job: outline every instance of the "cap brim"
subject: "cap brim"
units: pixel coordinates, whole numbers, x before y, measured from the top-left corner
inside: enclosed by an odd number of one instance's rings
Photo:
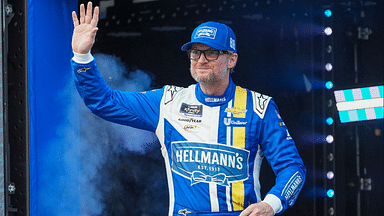
[[[201,40],[199,41],[197,41],[189,42],[185,44],[181,47],[181,50],[184,51],[188,50],[192,48],[192,44],[197,43],[199,43],[207,45],[215,49],[220,50],[226,50],[226,48],[219,45],[213,43],[209,43],[210,41],[206,42],[208,41]]]
[[[181,47],[181,50],[184,51],[191,49],[193,42],[189,42],[185,44]]]

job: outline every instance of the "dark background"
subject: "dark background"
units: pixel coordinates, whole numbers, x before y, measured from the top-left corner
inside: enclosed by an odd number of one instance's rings
[[[237,37],[239,59],[232,78],[236,84],[274,97],[284,120],[287,125],[308,170],[306,183],[294,207],[288,209],[284,215],[331,215],[329,208],[333,207],[336,215],[377,215],[383,213],[383,121],[379,120],[345,124],[338,123],[334,104],[327,106],[327,101],[331,100],[332,92],[319,87],[329,75],[323,69],[327,56],[323,50],[329,40],[332,45],[332,54],[330,59],[334,67],[330,77],[334,84],[334,89],[341,89],[363,87],[374,85],[383,85],[383,29],[383,0],[363,1],[339,1],[279,0],[247,1],[238,0],[208,1],[193,0],[179,1],[174,0],[137,3],[121,0],[115,0],[114,5],[106,8],[99,23],[99,31],[93,53],[104,53],[118,56],[131,72],[137,69],[143,70],[153,75],[154,81],[151,88],[159,88],[166,84],[185,86],[195,83],[189,74],[189,61],[180,47],[190,40],[190,34],[196,26],[203,22],[211,20],[225,23],[233,29]],[[104,181],[99,182],[99,189],[102,193],[105,206],[103,215],[166,215],[168,210],[168,191],[166,181],[164,163],[160,152],[158,148],[143,154],[124,151],[110,157],[119,158],[112,163],[106,162],[98,172]],[[274,183],[274,175],[266,161],[263,162],[261,179],[263,196]],[[336,141],[332,144],[324,144],[322,137],[327,130],[323,120],[328,113],[335,117],[335,122],[331,129]],[[372,179],[372,190],[360,190],[360,179]],[[333,35],[327,38],[321,33],[325,23],[330,23],[333,28]],[[367,39],[358,38],[358,27],[371,29],[371,33]],[[327,199],[324,194],[325,188],[335,188],[335,196]],[[103,192],[104,184],[115,185],[124,185],[115,190]],[[327,180],[323,174],[332,168],[336,177],[332,180]],[[323,13],[325,8],[331,8],[333,13],[330,18],[324,18]],[[312,89],[306,89],[305,79],[310,81]],[[334,161],[328,161],[329,152],[334,153]],[[94,1],[95,5],[102,5],[103,1]]]

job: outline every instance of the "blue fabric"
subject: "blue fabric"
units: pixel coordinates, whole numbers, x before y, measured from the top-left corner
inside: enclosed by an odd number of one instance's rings
[[[269,193],[281,199],[282,209],[279,214],[294,204],[305,180],[306,170],[296,148],[293,140],[280,116],[276,105],[270,97],[245,89],[244,100],[246,110],[236,107],[236,86],[230,79],[230,84],[224,94],[220,96],[205,95],[197,85],[192,85],[187,88],[172,86],[166,86],[161,89],[150,91],[145,93],[116,91],[108,87],[97,68],[95,60],[87,64],[81,64],[71,60],[75,78],[75,83],[79,93],[85,104],[92,112],[100,117],[113,122],[156,132],[159,139],[166,166],[170,188],[170,215],[180,215],[179,211],[206,212],[216,212],[217,216],[224,212],[232,211],[227,201],[232,199],[232,193],[227,194],[225,186],[230,182],[244,182],[244,189],[243,204],[261,202],[260,192],[255,185],[259,184],[260,165],[262,158],[260,152],[260,147],[277,177],[276,184]],[[226,138],[235,137],[235,132],[231,130],[238,127],[244,127],[244,147],[235,146],[232,140]],[[218,162],[218,155],[235,155],[238,167],[222,161]],[[217,183],[215,192],[211,192],[207,183]],[[216,161],[209,156],[201,156],[210,153],[217,155]],[[241,118],[236,114],[241,111],[248,114]],[[183,123],[189,121],[196,122],[191,124]]]
[[[60,127],[65,123],[68,114],[66,105],[72,96],[67,86],[71,77],[71,67],[68,61],[72,56],[71,43],[73,28],[71,12],[77,9],[77,1],[58,0],[60,1],[28,0],[28,67],[29,121],[30,173],[30,215],[80,215],[80,200],[79,196],[78,175],[72,171],[72,167],[66,162],[68,155],[65,154],[72,142],[63,142],[66,138],[67,134],[60,133]],[[77,159],[72,158],[75,165]],[[63,199],[70,202],[63,203]],[[73,124],[74,128],[79,127]]]

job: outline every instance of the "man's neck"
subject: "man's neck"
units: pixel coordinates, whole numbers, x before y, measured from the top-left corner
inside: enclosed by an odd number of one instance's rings
[[[216,83],[200,83],[200,87],[203,93],[209,95],[223,95],[225,92],[229,84],[229,76],[228,78],[220,82]]]

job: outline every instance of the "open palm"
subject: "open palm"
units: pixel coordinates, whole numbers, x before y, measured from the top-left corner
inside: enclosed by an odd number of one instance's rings
[[[89,53],[92,47],[95,42],[95,38],[97,30],[98,30],[97,25],[99,17],[99,8],[95,7],[94,11],[92,16],[92,2],[89,2],[87,6],[87,10],[85,11],[84,3],[80,5],[80,20],[78,19],[75,11],[72,12],[72,17],[74,25],[74,30],[72,40],[72,48],[75,53],[85,54]]]

